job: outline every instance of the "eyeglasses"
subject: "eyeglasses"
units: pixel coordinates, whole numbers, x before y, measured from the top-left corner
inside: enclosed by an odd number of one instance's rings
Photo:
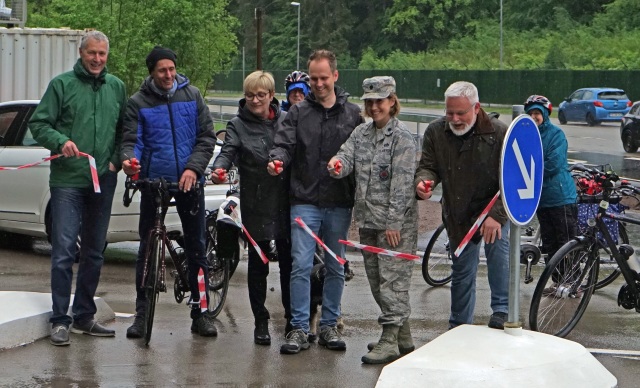
[[[265,99],[269,94],[270,93],[259,92],[255,94],[249,93],[244,93],[245,98],[250,101],[253,101],[256,96],[259,102]]]
[[[476,105],[477,104],[472,104],[467,110],[463,111],[456,111],[458,112],[449,111],[445,109],[444,111],[447,118],[450,119],[454,117],[454,115],[460,117],[465,115],[473,109]]]

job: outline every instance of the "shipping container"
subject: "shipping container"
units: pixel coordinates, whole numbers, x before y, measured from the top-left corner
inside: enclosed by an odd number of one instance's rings
[[[79,50],[80,40],[85,31],[66,29],[24,28],[0,28],[0,102],[15,100],[30,100],[40,99],[52,78],[62,73],[72,69],[79,56]]]

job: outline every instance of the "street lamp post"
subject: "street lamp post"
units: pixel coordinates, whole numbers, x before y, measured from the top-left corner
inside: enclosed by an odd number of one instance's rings
[[[300,14],[301,4],[298,2],[291,2],[291,6],[296,6],[298,9],[298,20],[297,41],[297,61],[296,70],[300,70],[300,63],[299,65],[300,57]]]

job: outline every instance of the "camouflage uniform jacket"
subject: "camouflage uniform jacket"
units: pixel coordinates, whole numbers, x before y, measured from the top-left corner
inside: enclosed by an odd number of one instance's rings
[[[356,180],[356,189],[354,215],[358,227],[382,230],[400,230],[404,228],[415,228],[417,220],[417,205],[412,184],[416,163],[416,146],[413,137],[404,124],[395,118],[391,118],[384,128],[377,130],[373,122],[363,123],[356,128],[348,139],[341,147],[336,157],[341,160],[343,167],[338,178],[349,175],[355,168]]]
[[[442,216],[452,247],[457,247],[477,218],[500,188],[499,180],[501,151],[507,126],[496,117],[492,117],[480,109],[476,122],[470,132],[460,137],[455,135],[443,118],[430,123],[425,132],[422,147],[422,154],[416,173],[414,189],[421,180],[433,180],[435,185],[442,183]],[[488,215],[503,225],[507,222],[507,216],[501,198],[498,198]]]

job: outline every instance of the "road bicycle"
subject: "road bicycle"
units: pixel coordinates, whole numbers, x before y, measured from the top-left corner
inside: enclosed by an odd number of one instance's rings
[[[618,245],[605,221],[609,219],[636,225],[640,225],[640,220],[608,211],[610,205],[619,202],[622,196],[635,196],[640,194],[640,189],[623,180],[610,170],[605,172],[580,166],[581,170],[592,175],[602,186],[602,192],[589,196],[583,196],[582,201],[597,203],[597,210],[588,221],[588,226],[581,234],[564,245],[550,260],[543,271],[534,291],[529,312],[529,323],[532,330],[563,337],[569,334],[584,314],[595,288],[602,262],[600,257],[605,248],[618,266],[617,270],[623,277],[625,281],[618,294],[618,305],[626,309],[635,309],[640,313],[640,276],[638,272],[640,266],[633,255],[634,249],[626,243]]]
[[[149,344],[151,337],[156,304],[159,298],[159,292],[167,292],[166,271],[165,257],[167,250],[175,268],[171,273],[174,279],[174,295],[176,302],[180,303],[185,299],[186,293],[190,291],[188,276],[188,260],[179,242],[182,238],[180,231],[167,231],[164,221],[168,208],[175,205],[170,190],[178,190],[178,182],[169,182],[162,178],[134,180],[128,177],[125,184],[124,206],[128,207],[132,197],[131,190],[152,193],[154,198],[155,210],[154,224],[149,232],[144,257],[143,273],[140,286],[144,289],[147,303],[144,319],[144,341],[145,345]],[[193,190],[195,196],[201,195],[201,186],[198,182]],[[198,211],[199,201],[196,199],[190,213],[194,214]],[[190,300],[187,304],[193,304]]]
[[[425,281],[430,285],[436,287],[448,284],[451,280],[452,253],[445,227],[442,223],[433,233],[424,252],[422,263],[422,274]],[[520,262],[525,266],[524,279],[525,284],[533,283],[532,268],[540,262],[543,257],[539,227],[531,225],[525,228],[524,233],[521,237]],[[578,206],[581,212],[594,212],[593,203],[590,198],[602,192],[601,182],[596,182],[594,175],[585,170],[584,165],[578,164],[571,167],[570,170],[575,181],[578,194]],[[596,290],[604,287],[613,282],[620,274],[617,263],[606,246],[601,243],[599,278],[595,285]],[[621,243],[628,244],[629,240],[625,224],[617,221],[612,220],[607,222],[610,228],[617,228],[614,235]],[[611,211],[622,213],[626,207],[621,204],[616,203],[611,206]],[[596,167],[596,171],[612,169],[607,165]],[[587,227],[586,223],[580,225],[580,233]]]
[[[239,263],[241,255],[241,228],[235,221],[240,213],[240,201],[238,196],[238,178],[236,169],[230,169],[227,173],[230,186],[226,199],[219,208],[212,211],[206,210],[206,228],[207,232],[206,251],[209,264],[209,288],[210,294],[209,313],[212,318],[217,317],[221,312],[226,300],[230,281]]]

